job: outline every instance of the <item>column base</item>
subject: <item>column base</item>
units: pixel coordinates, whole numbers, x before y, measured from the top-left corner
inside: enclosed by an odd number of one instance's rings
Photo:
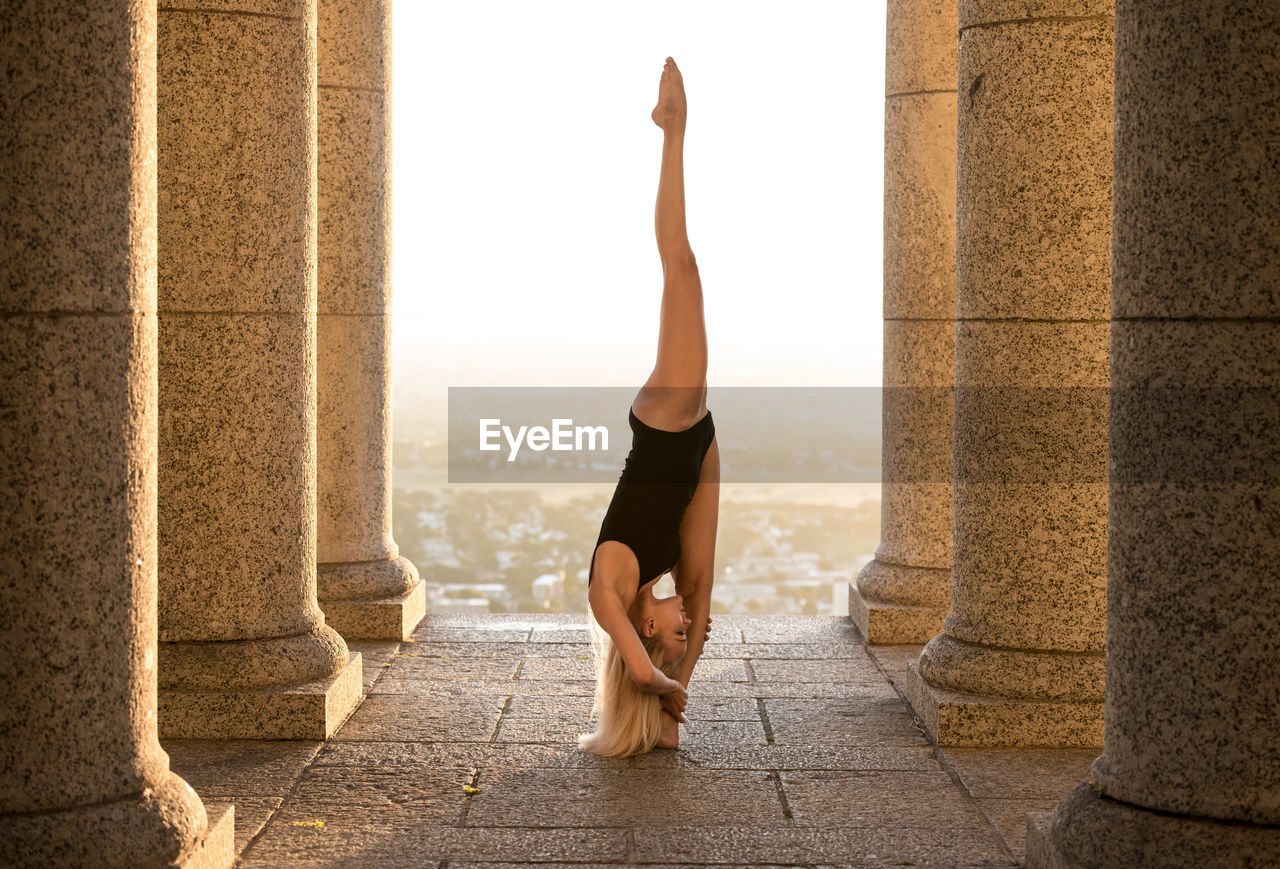
[[[362,660],[359,653],[354,653],[344,668],[330,679],[273,689],[210,691],[160,690],[158,722],[161,738],[234,739],[328,739],[358,705],[362,692]]]
[[[1025,747],[1103,747],[1103,702],[1033,701],[982,697],[952,692],[928,684],[919,672],[918,660],[909,664],[905,682],[907,699],[932,741],[940,746]]]
[[[1105,869],[1142,866],[1146,869],[1179,869],[1186,866],[1205,867],[1280,866],[1280,828],[1155,812],[1105,797],[1085,783],[1069,792],[1053,813],[1029,813],[1027,820],[1027,869]]]
[[[204,805],[207,822],[203,835],[199,834],[200,799],[184,780],[169,772],[164,777],[133,797],[85,807],[23,815],[0,816],[0,864],[9,867],[84,866],[174,866],[184,869],[230,869],[235,862],[234,839],[234,807],[229,804]]]
[[[236,859],[234,836],[234,806],[230,804],[213,804],[205,803],[208,820],[208,831],[206,836],[192,852],[178,863],[181,869],[231,869]]]
[[[901,605],[880,602],[865,597],[859,592],[855,583],[849,583],[849,616],[868,643],[875,645],[908,644],[922,645],[943,631],[943,623],[947,612],[946,608]]]
[[[426,583],[420,579],[416,585],[404,594],[397,597],[378,600],[327,600],[319,602],[327,623],[346,639],[377,640],[407,640],[426,613]]]

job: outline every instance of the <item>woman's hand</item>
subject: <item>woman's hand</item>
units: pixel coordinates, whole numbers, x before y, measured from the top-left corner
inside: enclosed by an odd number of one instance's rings
[[[671,694],[660,697],[662,708],[673,718],[678,722],[685,723],[686,719],[683,713],[686,704],[677,700],[675,694]]]
[[[687,691],[684,685],[677,680],[667,676],[655,667],[649,692],[659,695],[663,708],[678,721],[684,722],[683,711],[687,704]]]
[[[687,692],[684,685],[679,681],[668,676],[656,667],[653,667],[650,683],[646,690],[650,693],[662,696],[677,696],[682,706],[687,700]]]
[[[712,622],[712,618],[708,615],[707,621],[705,635],[709,637]]]

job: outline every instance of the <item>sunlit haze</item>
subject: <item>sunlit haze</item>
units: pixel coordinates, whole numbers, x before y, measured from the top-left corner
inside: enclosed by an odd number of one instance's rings
[[[653,363],[662,284],[652,222],[663,134],[650,120],[664,58],[671,54],[684,72],[689,108],[685,156],[687,224],[703,282],[710,355],[708,382],[723,385],[879,385],[881,364],[881,281],[884,4],[838,2],[678,2],[620,3],[506,0],[482,3],[399,3],[395,6],[393,75],[394,351],[398,379],[422,370],[444,371],[439,387],[469,385],[625,385],[642,383]]]

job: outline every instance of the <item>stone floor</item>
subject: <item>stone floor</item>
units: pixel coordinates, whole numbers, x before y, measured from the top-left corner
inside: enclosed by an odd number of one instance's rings
[[[848,618],[720,616],[695,672],[680,749],[613,762],[578,752],[574,738],[587,728],[593,675],[583,616],[459,616],[429,615],[409,643],[352,643],[364,655],[366,699],[329,743],[165,741],[174,767],[211,803],[234,802],[239,866],[493,867],[518,865],[805,866],[1017,866],[1024,855],[1025,813],[1051,809],[1063,793],[1086,778],[1096,750],[939,750],[930,745],[902,700],[899,677],[919,647],[866,647]]]

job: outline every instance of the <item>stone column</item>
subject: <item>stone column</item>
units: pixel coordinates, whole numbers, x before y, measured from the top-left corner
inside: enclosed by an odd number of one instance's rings
[[[849,595],[850,615],[870,643],[924,643],[941,630],[949,599],[951,531],[952,405],[955,265],[956,0],[889,0],[887,27],[884,194],[884,361],[881,537],[875,559],[863,569]]]
[[[1101,741],[1104,674],[1107,407],[1109,308],[1112,35],[1111,0],[1070,0],[1054,4],[1053,15],[1029,17],[1021,6],[988,0],[960,0],[957,196],[957,297],[954,440],[953,560],[950,610],[942,633],[930,641],[908,673],[908,696],[931,737],[940,745],[1098,745]]]
[[[316,599],[316,387],[315,382],[316,218],[315,0],[243,2],[236,11],[211,0],[159,11],[159,81],[160,697],[161,734],[204,738],[326,738],[359,702],[361,661],[325,622]]]
[[[426,612],[425,586],[412,563],[400,556],[392,535],[390,363],[390,0],[320,0],[318,32],[319,80],[318,417],[318,593],[327,621],[346,638],[407,639]]]
[[[1116,14],[1114,287],[1113,291],[1110,570],[1105,743],[1088,783],[1069,792],[1053,814],[1030,818],[1028,865],[1044,867],[1280,866],[1280,447],[1280,223],[1275,219],[1280,190],[1280,7],[1236,0],[1118,0]]]
[[[8,5],[0,31],[0,116],[6,142],[0,150],[0,230],[4,267],[0,347],[0,654],[4,662],[5,696],[0,706],[0,863],[6,866],[141,865],[231,866],[233,814],[231,806],[205,808],[191,787],[173,772],[158,742],[156,720],[156,627],[155,6],[120,0],[95,0],[81,5],[27,1]]]

